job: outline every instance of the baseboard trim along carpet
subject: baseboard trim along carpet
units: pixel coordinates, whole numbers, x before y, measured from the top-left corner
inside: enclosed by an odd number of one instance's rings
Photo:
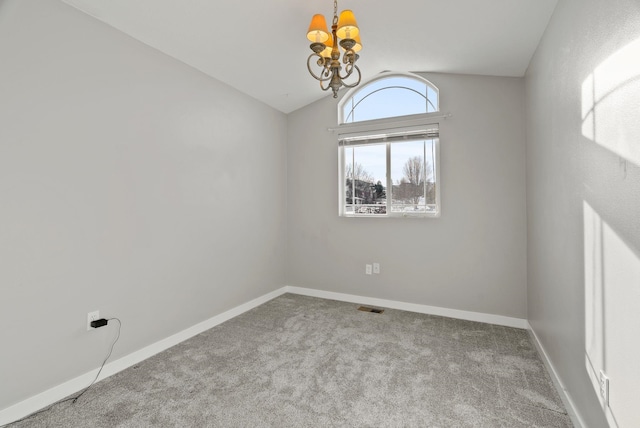
[[[105,365],[97,380],[102,380],[134,365],[190,338],[271,300],[287,292],[285,286],[274,291],[247,302],[150,345]],[[0,426],[13,422],[54,403],[84,388],[91,383],[98,372],[98,368],[63,383],[0,411]]]
[[[361,304],[365,304],[380,307],[433,315],[505,326],[510,327],[525,329],[529,328],[527,320],[523,319],[483,313],[444,308],[440,307],[389,300],[327,291],[291,286],[286,286],[286,292],[308,296]]]
[[[569,416],[575,428],[580,428],[587,427],[577,411],[577,409],[569,393],[560,379],[554,366],[548,356],[546,351],[535,332],[529,323],[527,322],[528,327],[527,328],[534,344],[535,345],[542,360],[561,398]]]
[[[283,294],[289,293],[380,307],[441,316],[525,329],[530,329],[527,320],[503,316],[424,305],[370,297],[291,286],[285,286],[220,314],[114,361],[106,364],[99,376],[98,381],[113,375],[173,346],[258,306]],[[63,383],[0,411],[0,426],[24,417],[80,390],[88,385],[96,375],[98,368]],[[553,371],[553,377],[557,377]]]

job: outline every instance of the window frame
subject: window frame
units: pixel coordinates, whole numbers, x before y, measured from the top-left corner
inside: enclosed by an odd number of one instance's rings
[[[434,157],[433,174],[435,182],[435,211],[415,212],[392,212],[391,208],[392,202],[392,192],[393,186],[391,174],[391,146],[396,142],[384,142],[386,153],[386,180],[385,184],[386,194],[386,214],[349,213],[346,211],[345,160],[345,145],[338,144],[338,174],[339,216],[353,218],[382,218],[401,217],[438,218],[441,214],[441,207],[440,190],[441,186],[440,169],[440,135],[438,137],[426,138],[411,138],[407,141],[433,140],[434,150]],[[340,125],[336,130],[338,136],[343,135],[355,135],[360,134],[364,135],[377,132],[384,133],[400,133],[418,129],[431,129],[435,126],[440,134],[442,116],[440,112],[373,120]],[[350,146],[359,146],[357,143]]]
[[[392,212],[393,198],[392,200],[393,186],[391,172],[391,145],[402,143],[386,142],[380,142],[386,144],[386,214],[381,214],[353,213],[346,213],[346,207],[345,146],[339,142],[338,151],[338,173],[339,216],[351,218],[391,218],[404,217],[427,218],[437,218],[441,216],[441,202],[440,141],[441,121],[450,115],[443,116],[440,110],[440,93],[438,88],[429,81],[420,76],[409,73],[384,73],[365,84],[351,90],[345,94],[338,104],[338,120],[339,126],[335,130],[339,141],[343,135],[365,135],[374,133],[387,134],[407,132],[412,129],[430,129],[435,126],[438,130],[438,138],[413,139],[413,141],[423,140],[433,140],[434,149],[433,160],[433,177],[435,181],[435,211],[413,212]],[[366,91],[369,85],[383,79],[388,79],[394,77],[403,77],[421,82],[434,91],[437,96],[436,112],[390,117],[361,121],[344,123],[344,106],[362,91]],[[346,147],[360,146],[354,143]]]

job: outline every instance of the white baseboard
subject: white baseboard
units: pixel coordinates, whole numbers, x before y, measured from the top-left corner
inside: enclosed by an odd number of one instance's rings
[[[348,302],[364,304],[419,313],[429,314],[519,328],[530,328],[526,320],[517,318],[437,307],[362,296],[290,286],[285,286],[236,307],[118,359],[105,365],[99,377],[98,381],[115,374],[173,346],[239,315],[287,292],[296,294]],[[17,420],[46,407],[80,390],[90,384],[96,375],[98,368],[88,372],[20,402],[10,407],[0,410],[0,426]]]
[[[397,301],[326,291],[292,286],[288,286],[284,289],[290,293],[360,304],[364,304],[419,313],[435,315],[466,320],[518,328],[524,329],[528,329],[528,323],[526,319],[515,318],[498,315],[467,311]]]
[[[579,428],[587,427],[577,410],[577,409],[568,391],[564,386],[554,366],[531,325],[527,322],[528,326],[528,330],[553,382],[561,398],[574,427]]]
[[[115,374],[173,346],[241,314],[285,293],[286,287],[278,289],[229,310],[168,337],[132,353],[106,364],[99,376],[98,381]],[[10,407],[0,410],[0,426],[13,422],[50,405],[88,386],[94,378],[99,368],[93,370],[22,401]]]

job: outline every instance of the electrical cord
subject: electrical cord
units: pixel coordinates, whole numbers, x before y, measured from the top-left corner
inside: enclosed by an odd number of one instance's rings
[[[115,344],[118,340],[120,336],[120,332],[122,324],[118,318],[111,318],[106,321],[117,320],[119,325],[118,328],[117,335],[110,348],[109,352],[103,362],[98,372],[93,380],[90,385],[85,388],[82,392],[74,398],[72,402],[74,403],[96,382],[107,361],[110,357],[114,348]]]
[[[79,398],[92,387],[97,380],[105,365],[107,361],[110,357],[116,343],[119,339],[122,325],[120,319],[114,317],[106,320],[109,321],[114,320],[118,322],[118,328],[116,337],[112,343],[109,352],[103,362],[98,372],[92,382],[76,396],[67,398],[56,402],[45,408],[30,414],[22,418],[6,424],[0,426],[0,428],[4,428],[16,423],[21,422],[37,415],[48,411],[57,405],[70,401],[72,401],[72,404],[76,403]]]

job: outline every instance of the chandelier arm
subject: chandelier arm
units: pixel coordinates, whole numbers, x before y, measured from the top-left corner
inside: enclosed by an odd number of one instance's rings
[[[323,86],[323,82],[326,82],[330,80],[331,79],[320,80],[320,86],[323,91],[326,91],[330,89],[332,87],[328,83],[326,87]]]
[[[351,63],[346,63],[345,67],[344,68],[345,74],[343,75],[338,74],[341,79],[347,79],[352,73],[355,66],[355,64]]]
[[[351,48],[347,48],[349,49],[345,49],[342,62],[345,64],[351,63],[355,63],[357,58],[356,56],[356,52]]]
[[[352,73],[356,63],[358,56],[352,48],[349,48],[345,50],[342,60],[345,65],[344,70],[346,74],[338,76],[342,79],[347,79]]]
[[[360,83],[361,79],[361,72],[358,66],[354,64],[352,64],[353,68],[345,77],[341,77],[341,79],[347,79],[352,73],[354,68],[357,72],[358,78],[356,82],[352,84],[346,84],[343,80],[343,85],[347,88],[351,88],[355,87]]]
[[[338,77],[342,80],[348,79],[350,77],[354,70],[354,68],[358,68],[357,67],[354,63],[347,63],[345,67],[344,68],[345,73],[346,74],[342,75],[338,72]]]
[[[315,53],[309,55],[307,62],[307,67],[310,74],[317,80],[321,82],[325,81],[329,81],[332,77],[326,72],[328,71],[326,66],[322,65],[324,62],[324,58],[319,55]],[[317,65],[323,67],[319,77],[314,71],[313,71],[310,64],[313,57],[318,57]]]

